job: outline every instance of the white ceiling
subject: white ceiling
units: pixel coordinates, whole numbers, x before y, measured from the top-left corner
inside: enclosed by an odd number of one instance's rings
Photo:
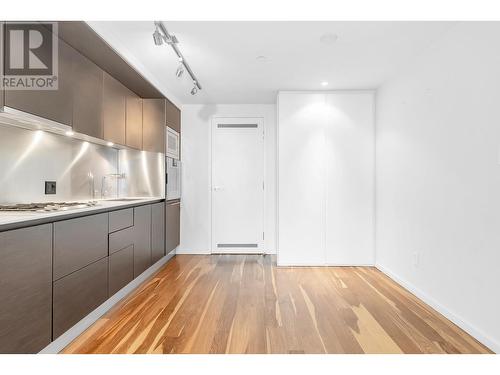
[[[318,22],[164,22],[169,32],[176,35],[180,42],[179,47],[201,83],[203,90],[193,97],[190,93],[191,83],[186,73],[180,80],[174,74],[178,63],[174,53],[169,46],[155,47],[152,37],[154,22],[116,21],[110,22],[89,22],[91,26],[162,91],[178,104],[199,103],[275,103],[277,90],[360,89],[371,89],[377,87],[401,66],[409,62],[455,24],[451,22],[369,22],[364,21]],[[337,34],[339,39],[331,44],[322,43],[319,38],[326,33]],[[257,61],[256,56],[267,56],[267,61]],[[325,87],[321,86],[322,80],[330,83]]]

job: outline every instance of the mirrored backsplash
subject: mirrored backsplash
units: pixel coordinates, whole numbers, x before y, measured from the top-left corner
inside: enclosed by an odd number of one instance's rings
[[[58,201],[68,201],[120,197],[164,197],[164,159],[162,154],[131,150],[120,150],[41,131],[33,131],[0,124],[0,204]],[[57,181],[56,194],[45,195],[45,181]]]

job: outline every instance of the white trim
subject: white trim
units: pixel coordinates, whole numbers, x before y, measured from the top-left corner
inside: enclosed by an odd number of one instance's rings
[[[51,343],[39,352],[39,354],[56,354],[63,350],[66,347],[107,312],[137,288],[157,271],[172,258],[176,254],[176,250],[170,251],[170,253],[163,257],[132,281],[99,306]]]
[[[375,267],[394,281],[399,284],[448,319],[491,350],[496,353],[500,353],[500,343],[482,331],[463,319],[457,314],[453,312],[435,300],[435,299],[405,280],[401,278],[385,267],[377,263]]]
[[[277,263],[277,267],[287,267],[304,268],[311,267],[375,267],[375,265],[374,264],[362,263],[354,263],[350,264],[340,263],[313,263],[309,264],[297,263]]]

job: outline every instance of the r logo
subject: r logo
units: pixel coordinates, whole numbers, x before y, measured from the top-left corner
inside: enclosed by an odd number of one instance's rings
[[[53,75],[53,45],[52,24],[20,23],[6,24],[5,50],[6,54],[5,59],[5,75],[35,75],[39,76],[48,75]]]
[[[58,48],[59,44],[57,35],[58,27],[57,22],[16,22],[8,21],[0,31],[0,89],[7,90],[57,90],[59,85],[58,69],[59,65]]]

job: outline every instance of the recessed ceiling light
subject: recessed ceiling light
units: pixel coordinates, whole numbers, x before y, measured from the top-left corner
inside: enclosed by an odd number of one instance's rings
[[[320,41],[322,43],[328,45],[334,44],[337,41],[339,37],[337,34],[331,33],[326,33],[322,35],[321,34]]]
[[[323,86],[327,86],[328,84],[328,82],[326,81],[322,81],[321,84]]]
[[[66,131],[66,133],[64,133],[68,136],[73,136],[74,134],[74,132],[72,131]]]
[[[256,57],[256,60],[259,62],[266,62],[270,59],[268,57],[263,55],[260,55]]]

